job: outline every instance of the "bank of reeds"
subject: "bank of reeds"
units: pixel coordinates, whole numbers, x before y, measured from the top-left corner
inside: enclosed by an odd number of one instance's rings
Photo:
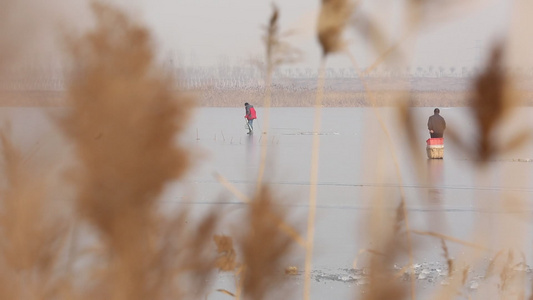
[[[468,106],[468,100],[471,92],[466,91],[420,91],[416,92],[400,91],[374,91],[375,106],[396,106],[399,98],[407,93],[411,95],[411,107],[464,107]],[[264,92],[261,90],[253,91],[233,90],[217,91],[197,92],[197,101],[201,106],[212,107],[234,107],[243,106],[239,104],[244,99],[258,107],[264,107]],[[272,90],[270,107],[312,107],[315,101],[316,91],[303,90],[292,90],[288,88],[281,88]],[[326,90],[322,103],[323,107],[369,107],[373,104],[369,96],[366,92],[362,92],[330,90]]]

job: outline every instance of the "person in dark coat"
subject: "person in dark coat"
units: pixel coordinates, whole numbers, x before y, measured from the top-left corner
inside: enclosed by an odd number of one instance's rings
[[[434,115],[430,116],[428,120],[428,128],[431,138],[442,138],[445,130],[446,128],[446,123],[443,117],[441,115],[440,117],[440,112],[439,108],[435,108],[434,111]]]

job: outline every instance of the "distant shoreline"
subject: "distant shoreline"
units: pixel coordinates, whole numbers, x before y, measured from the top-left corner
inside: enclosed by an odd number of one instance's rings
[[[324,91],[324,97],[321,104],[325,107],[358,107],[381,106],[393,106],[402,101],[408,101],[410,106],[440,106],[444,107],[449,106],[466,106],[469,92],[459,91],[443,91],[439,92],[425,91],[410,92],[404,91],[373,91],[368,93],[364,92],[344,91],[330,91]],[[260,107],[265,105],[265,94],[261,92],[247,91],[226,91],[214,93],[216,92],[198,93],[197,99],[198,99],[200,106],[224,107],[241,106],[245,102],[250,102],[256,106]],[[315,105],[316,101],[316,91],[299,91],[273,90],[271,96],[271,107],[310,107]]]
[[[447,107],[462,107],[467,106],[471,93],[467,91],[372,91],[368,93],[357,91],[326,90],[322,102],[323,107],[358,107],[381,106],[393,106],[407,101],[409,106],[416,107],[430,107],[434,106]],[[265,92],[257,90],[240,90],[230,89],[226,90],[216,89],[205,89],[194,91],[184,93],[193,98],[199,107],[241,107],[245,101],[257,107],[265,107]],[[66,105],[66,92],[62,91],[0,91],[0,106],[5,107],[58,107]],[[284,89],[273,89],[271,95],[271,107],[310,107],[315,105],[316,97],[316,90],[295,91]],[[521,106],[533,106],[533,91],[522,91],[522,99]]]

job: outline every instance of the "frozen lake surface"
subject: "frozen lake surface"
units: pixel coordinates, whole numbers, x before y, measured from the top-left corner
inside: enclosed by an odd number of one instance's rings
[[[322,108],[321,131],[313,133],[314,108],[272,108],[269,113],[269,124],[264,124],[264,111],[259,107],[254,136],[247,136],[242,118],[244,108],[203,108],[198,111],[194,122],[185,138],[202,156],[199,165],[189,178],[191,184],[196,187],[193,206],[206,205],[218,205],[230,211],[237,211],[242,208],[239,200],[217,181],[213,174],[220,174],[243,193],[251,194],[255,186],[263,147],[268,152],[266,181],[273,187],[280,201],[301,225],[301,232],[306,233],[305,224],[308,206],[312,144],[314,134],[318,134],[320,139],[316,233],[313,266],[313,300],[332,296],[336,299],[348,299],[355,291],[354,287],[364,283],[363,268],[353,269],[354,260],[364,261],[369,255],[357,254],[363,249],[372,249],[372,239],[368,237],[371,208],[379,199],[393,212],[404,194],[411,228],[420,231],[430,231],[472,242],[481,234],[490,236],[490,248],[483,255],[486,260],[493,258],[496,252],[510,246],[504,238],[511,229],[523,235],[518,240],[531,236],[533,188],[531,177],[533,169],[533,142],[529,141],[520,148],[495,156],[481,169],[472,153],[449,141],[445,142],[445,155],[443,160],[428,160],[425,151],[425,140],[429,137],[426,125],[427,119],[433,112],[433,108],[411,108],[412,121],[416,128],[416,146],[411,144],[394,108]],[[447,270],[440,239],[432,237],[414,235],[416,246],[414,250],[415,271],[422,294],[446,282],[442,274]],[[441,108],[441,114],[447,121],[449,130],[453,130],[470,146],[474,146],[476,127],[467,108]],[[532,108],[521,108],[508,118],[498,134],[506,141],[522,129],[533,129]],[[465,246],[446,242],[453,259],[466,255]],[[521,246],[529,264],[531,261],[531,242],[528,238]],[[507,202],[518,198],[521,204],[516,210],[510,209]],[[303,256],[294,262],[303,272]],[[408,264],[407,260],[397,262],[395,266],[400,268]],[[179,201],[170,192],[167,201]],[[474,289],[478,283],[473,279],[470,284]],[[480,267],[478,277],[485,271]]]
[[[366,283],[365,262],[371,254],[359,253],[362,249],[372,249],[372,238],[368,236],[372,207],[379,202],[393,214],[403,196],[412,230],[429,231],[471,242],[484,235],[489,237],[489,248],[481,255],[486,262],[500,250],[512,247],[523,253],[527,264],[522,271],[531,274],[529,267],[533,258],[531,249],[533,185],[531,180],[533,168],[533,144],[531,140],[518,149],[497,155],[481,168],[472,153],[445,139],[444,160],[428,160],[425,151],[425,141],[428,137],[426,123],[434,108],[412,108],[412,121],[415,126],[416,144],[411,143],[393,108],[322,108],[320,132],[313,132],[314,108],[272,108],[269,113],[269,123],[265,123],[265,110],[257,106],[258,115],[253,136],[245,134],[244,108],[198,108],[186,133],[179,138],[195,153],[196,161],[184,183],[169,186],[162,196],[162,204],[169,207],[186,206],[199,215],[214,207],[225,213],[228,228],[237,223],[246,205],[216,179],[217,173],[242,193],[251,196],[256,186],[262,151],[267,153],[265,182],[272,187],[279,202],[286,210],[297,229],[305,236],[309,197],[312,145],[313,139],[317,134],[320,140],[317,208],[313,271],[312,299],[352,299],[354,294],[363,291]],[[2,120],[11,120],[12,133],[17,143],[28,150],[39,142],[41,151],[57,151],[57,144],[65,143],[49,121],[49,114],[63,113],[62,109],[2,108],[0,114]],[[413,234],[415,244],[413,256],[419,294],[429,293],[446,282],[446,263],[439,238]],[[449,127],[472,146],[475,139],[475,124],[466,108],[441,108],[441,113]],[[522,108],[511,115],[498,134],[505,141],[521,130],[533,128],[532,108]],[[221,274],[213,286],[213,290],[220,288],[234,291],[234,281],[229,274]],[[467,256],[468,248],[457,243],[447,242],[451,258]],[[304,281],[300,274],[291,279],[296,291],[294,299],[300,299]],[[478,270],[474,269],[468,287],[476,290],[476,278],[485,272],[481,265]],[[294,257],[293,265],[304,271],[304,251],[299,252],[303,255]],[[401,258],[391,267],[399,270],[409,263],[407,258]],[[212,293],[208,299],[228,299],[227,295]]]

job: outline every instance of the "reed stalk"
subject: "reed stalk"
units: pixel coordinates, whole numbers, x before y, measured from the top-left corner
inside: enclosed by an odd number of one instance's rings
[[[311,166],[310,177],[310,183],[307,227],[305,264],[304,277],[304,292],[303,296],[306,300],[310,299],[310,294],[311,276],[315,229],[317,197],[317,189],[319,169],[320,130],[321,128],[321,117],[322,101],[324,93],[326,57],[321,58],[320,73],[318,80],[318,88],[316,98],[313,130],[312,153],[310,165]]]
[[[365,90],[372,103],[372,109],[382,129],[386,136],[388,147],[391,149],[390,154],[392,155],[397,178],[400,181],[399,188],[401,196],[400,199],[400,206],[404,217],[403,221],[405,225],[407,243],[409,259],[409,265],[411,266],[410,275],[411,288],[410,288],[412,300],[416,299],[414,271],[413,267],[414,263],[411,232],[409,222],[408,212],[405,203],[405,191],[402,182],[402,176],[394,144],[392,141],[390,133],[375,105],[376,101],[374,94],[368,87],[363,77],[362,76],[358,76],[362,82]],[[353,55],[349,51],[345,51],[357,73],[358,74],[362,74],[359,66]]]
[[[264,115],[262,124],[263,132],[261,132],[261,140],[264,134],[266,140],[268,141],[269,125],[271,101],[272,79],[273,73],[276,66],[275,57],[277,51],[276,47],[279,42],[279,25],[278,27],[279,9],[273,4],[273,11],[266,29],[266,34],[264,38],[264,42],[266,50],[265,55],[266,68],[265,73],[265,92],[263,104],[264,109],[263,112]],[[261,146],[260,162],[257,179],[257,188],[263,183],[267,158],[268,148],[267,143],[263,143]]]

